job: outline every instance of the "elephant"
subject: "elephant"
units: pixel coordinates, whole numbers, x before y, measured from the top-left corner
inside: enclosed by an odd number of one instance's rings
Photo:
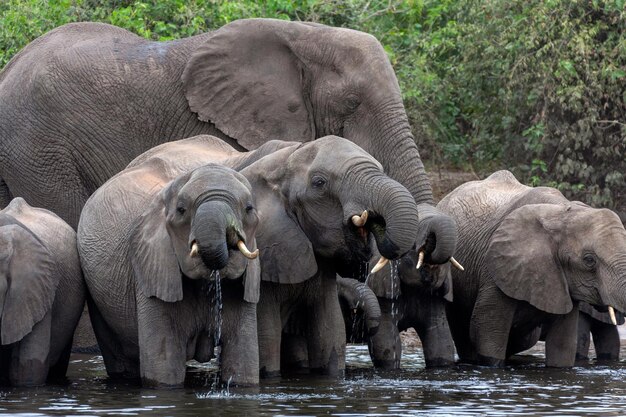
[[[295,311],[302,312],[307,327],[305,332],[310,354],[307,365],[311,370],[332,375],[340,375],[345,367],[345,335],[337,293],[336,272],[354,270],[369,258],[371,235],[375,239],[381,256],[395,260],[414,245],[418,218],[416,203],[408,190],[387,176],[379,163],[362,149],[348,140],[334,136],[325,137],[309,143],[270,141],[254,151],[241,152],[215,137],[203,135],[158,146],[132,161],[126,170],[150,181],[162,174],[188,169],[196,164],[217,163],[236,170],[248,180],[255,199],[259,222],[256,232],[257,246],[260,252],[261,288],[257,309],[257,321],[259,361],[256,376],[271,376],[280,374],[282,329]],[[124,257],[125,247],[106,237],[107,233],[123,237],[131,227],[124,222],[107,220],[114,208],[124,213],[129,202],[128,192],[120,193],[124,205],[105,199],[107,188],[126,177],[125,170],[108,182],[90,199],[81,216],[78,233],[84,272],[91,293],[95,301],[122,290],[92,290],[93,281],[109,284],[119,281],[121,288],[129,288],[130,267]],[[124,328],[129,320],[118,320],[123,315],[133,317],[133,302],[116,302],[106,324],[118,327],[128,335],[119,349],[133,349],[132,356],[137,357],[137,328]],[[149,341],[151,334],[139,324],[139,347],[145,335],[145,344],[158,348],[160,344]],[[141,167],[157,164],[161,173],[141,174]],[[102,251],[116,251],[117,258],[102,264]],[[138,285],[137,297],[146,297],[145,289]],[[128,373],[129,366],[121,364],[117,373]],[[137,187],[146,191],[153,188],[141,183]],[[127,312],[119,311],[119,304],[126,305]],[[123,278],[111,278],[112,274],[120,272]],[[118,224],[118,232],[111,228],[110,223]],[[245,345],[251,345],[254,339],[250,336]],[[194,349],[187,346],[188,358]],[[132,195],[140,193],[133,188]]]
[[[621,311],[626,307],[626,255],[622,250],[626,245],[626,231],[615,213],[607,209],[595,209],[578,202],[570,202],[556,188],[544,187],[533,188],[520,184],[509,171],[498,171],[484,180],[465,183],[440,200],[438,208],[456,219],[459,230],[459,258],[463,260],[465,272],[453,270],[453,303],[447,305],[447,313],[451,331],[460,361],[490,366],[502,366],[507,358],[534,345],[542,334],[545,338],[545,365],[551,367],[565,367],[574,365],[577,345],[578,302],[585,302],[595,306],[610,306]]]
[[[597,361],[619,362],[620,338],[616,325],[623,325],[625,321],[623,313],[619,312],[614,312],[615,321],[611,318],[609,313],[599,311],[592,306],[586,303],[579,303],[578,333],[576,359],[578,361],[587,361],[589,358],[589,349],[591,340],[590,335],[592,335]]]
[[[318,24],[267,19],[244,19],[232,22],[215,31],[183,39],[164,42],[149,41],[118,27],[99,23],[71,23],[55,29],[30,43],[11,60],[0,74],[0,176],[0,205],[12,196],[24,196],[35,204],[51,209],[75,228],[82,207],[89,196],[110,177],[123,169],[136,156],[159,144],[200,134],[210,134],[222,138],[238,150],[253,150],[269,140],[309,141],[328,135],[338,135],[354,142],[378,160],[387,174],[410,190],[417,204],[433,205],[432,190],[410,128],[397,79],[382,45],[371,34]],[[424,240],[417,245],[429,247],[425,262],[435,264],[446,263],[454,253],[456,232],[448,222],[434,222],[425,216],[419,227]],[[26,174],[21,168],[25,162],[32,168]]]
[[[260,274],[255,238],[258,219],[255,200],[249,182],[236,171],[218,164],[204,164],[191,170],[186,169],[201,158],[192,156],[178,164],[171,154],[169,159],[154,157],[133,165],[112,178],[96,191],[85,205],[78,227],[78,248],[90,296],[88,302],[91,320],[109,377],[118,378],[141,378],[143,386],[174,387],[184,384],[186,360],[193,358],[201,362],[209,361],[214,356],[214,347],[221,342],[221,378],[236,385],[258,385],[258,351],[256,317],[256,304],[259,298]]]
[[[69,362],[73,335],[85,303],[85,288],[76,247],[76,233],[67,223],[48,210],[32,207],[22,198],[16,197],[0,213],[0,385],[25,386],[43,385],[47,380],[56,381],[65,377]]]
[[[419,256],[418,249],[415,247],[404,256],[375,273],[368,276],[366,282],[377,297],[377,303],[381,312],[376,333],[363,332],[358,326],[348,325],[348,323],[360,323],[365,310],[359,309],[355,312],[343,309],[349,339],[355,343],[367,343],[373,364],[378,369],[399,369],[402,351],[400,332],[411,328],[415,329],[421,341],[426,367],[443,367],[453,365],[455,360],[455,349],[446,314],[446,305],[452,301],[452,288],[451,263],[417,267]],[[345,292],[340,292],[340,298],[345,298]],[[377,253],[373,247],[374,258]]]

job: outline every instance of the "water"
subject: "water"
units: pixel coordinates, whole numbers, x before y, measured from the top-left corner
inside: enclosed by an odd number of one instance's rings
[[[43,416],[104,416],[117,415],[140,416],[203,416],[208,415],[241,416],[312,415],[353,416],[366,414],[376,416],[419,415],[440,416],[450,415],[471,416],[530,416],[543,415],[566,416],[593,416],[626,415],[626,366],[583,366],[561,370],[543,368],[543,345],[516,359],[516,366],[499,369],[459,366],[448,369],[426,370],[420,348],[407,347],[402,359],[403,371],[379,372],[372,370],[366,346],[348,346],[346,377],[341,380],[307,377],[263,381],[257,389],[216,389],[205,375],[215,372],[215,366],[191,363],[188,374],[189,388],[174,390],[158,390],[142,389],[132,385],[108,382],[101,356],[73,355],[68,374],[69,384],[28,389],[8,388],[0,391],[0,415]],[[621,355],[626,358],[626,348]]]

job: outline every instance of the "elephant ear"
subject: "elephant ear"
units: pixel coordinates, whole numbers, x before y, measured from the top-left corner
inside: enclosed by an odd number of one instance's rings
[[[200,120],[212,122],[221,131],[234,138],[246,149],[254,149],[269,139],[303,141],[312,140],[315,132],[304,95],[301,64],[289,47],[286,37],[308,32],[312,27],[298,23],[267,19],[251,19],[233,22],[210,34],[205,43],[196,49],[187,63],[182,76],[185,95],[191,110],[197,113]]]
[[[0,280],[0,301],[1,323],[0,338],[3,345],[19,341],[30,332],[35,324],[42,320],[47,312],[51,310],[60,278],[60,273],[52,255],[38,238],[16,221],[15,224],[4,225],[1,229],[2,239],[8,250],[4,253],[8,255],[2,262]]]
[[[130,258],[138,289],[147,297],[156,297],[167,302],[175,302],[183,299],[182,277],[180,269],[166,226],[166,204],[168,192],[172,185],[171,184],[158,193],[143,214],[138,218],[130,240]]]
[[[563,205],[547,204],[530,204],[514,210],[503,220],[491,239],[486,255],[485,263],[489,274],[493,277],[495,283],[506,295],[515,299],[526,301],[540,310],[554,314],[566,314],[572,310],[573,306],[566,278],[557,257],[558,243],[558,234],[562,227],[563,218],[567,207]]]
[[[260,252],[261,268],[261,280],[282,284],[295,284],[303,282],[314,276],[318,269],[312,245],[308,238],[295,220],[295,216],[287,211],[285,199],[280,192],[277,186],[253,184],[257,199],[257,205],[259,213],[259,225],[257,229],[256,237]]]

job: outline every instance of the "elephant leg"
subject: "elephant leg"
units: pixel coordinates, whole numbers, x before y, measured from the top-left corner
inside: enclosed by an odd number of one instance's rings
[[[259,366],[261,378],[267,378],[280,376],[281,339],[282,331],[282,324],[280,310],[280,304],[277,299],[277,294],[280,289],[280,284],[268,283],[262,283],[259,302],[257,305],[257,321],[259,352]]]
[[[139,377],[139,364],[135,361],[130,360],[124,353],[124,349],[116,334],[112,331],[92,299],[88,296],[87,301],[89,312],[89,316],[96,340],[100,349],[108,376],[114,379],[126,379]]]
[[[470,339],[477,352],[477,357],[479,364],[487,366],[503,366],[506,358],[509,335],[517,305],[517,301],[506,296],[494,285],[486,285],[481,288],[472,313],[470,328]]]
[[[452,303],[447,305],[446,309],[450,331],[452,336],[457,353],[461,362],[468,363],[477,363],[477,353],[470,340],[469,333],[471,313],[460,309]]]
[[[250,303],[243,300],[243,294],[235,294],[235,291],[223,291],[223,307],[222,318],[223,322],[221,356],[221,380],[225,383],[241,386],[259,385],[259,349],[257,327],[257,315],[256,304]]]
[[[545,346],[546,366],[551,367],[570,367],[574,365],[576,356],[578,332],[577,334],[579,312],[576,303],[574,307],[568,314],[558,316],[552,320],[546,333]]]
[[[72,340],[70,340],[63,349],[56,363],[51,366],[48,373],[47,381],[54,381],[63,379],[66,375],[69,364],[72,346]]]
[[[413,326],[418,334],[422,343],[426,367],[436,367],[449,366],[454,363],[454,347],[445,309],[445,301],[440,298],[431,298],[421,297],[419,301],[419,316]]]
[[[167,303],[154,298],[139,300],[137,308],[140,373],[143,386],[152,387],[178,387],[184,384],[186,368],[186,345],[187,339],[178,334],[177,330],[182,323],[174,318],[173,310],[176,303]]]
[[[617,326],[610,324],[597,321],[591,327],[591,331],[597,360],[604,361],[619,361],[620,339]]]
[[[589,358],[589,352],[591,337],[590,339],[591,329],[591,323],[593,319],[588,315],[586,313],[580,312],[579,315],[577,333],[577,342],[576,361],[587,361]],[[594,340],[595,343],[595,337]]]
[[[281,369],[298,374],[308,373],[309,369],[308,350],[308,344],[305,336],[297,334],[282,333],[281,354]]]
[[[399,320],[392,313],[393,305],[392,300],[378,297],[381,310],[380,324],[376,333],[368,338],[368,348],[374,367],[381,369],[399,369],[402,350],[401,342],[397,325]]]
[[[9,368],[9,380],[12,386],[38,386],[44,384],[47,377],[49,365],[48,360],[50,344],[51,312],[49,310],[42,320],[34,325],[32,331],[21,340],[15,343],[11,353],[11,362]]]
[[[336,275],[332,274],[321,274],[317,279],[313,279],[312,287],[310,288],[308,304],[310,320],[307,321],[307,334],[309,358],[309,365],[312,372],[332,376],[343,376],[345,368],[345,351],[346,345],[345,326],[339,302],[337,290]]]

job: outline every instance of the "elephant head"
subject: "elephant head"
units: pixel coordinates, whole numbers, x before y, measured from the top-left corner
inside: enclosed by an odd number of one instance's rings
[[[51,310],[55,295],[60,279],[60,275],[53,257],[43,243],[19,221],[5,213],[0,213],[0,341],[3,346],[19,341],[30,332],[35,324],[42,320],[46,313]]]
[[[373,235],[381,255],[390,259],[396,259],[410,249],[414,243],[418,217],[414,199],[404,187],[384,174],[381,166],[373,157],[350,141],[333,135],[307,143],[288,146],[255,162],[241,171],[251,183],[256,194],[261,220],[257,236],[261,253],[262,273],[263,280],[284,283],[295,283],[307,280],[315,274],[321,264],[340,272],[353,271],[369,260],[369,237]]]
[[[528,204],[514,210],[507,215],[492,235],[486,255],[487,273],[493,277],[497,286],[510,297],[528,302],[539,309],[552,314],[565,314],[571,311],[573,304],[572,300],[584,301],[594,305],[612,306],[621,311],[626,307],[626,254],[623,249],[626,245],[626,232],[617,215],[608,209],[594,209],[579,202],[560,204]]]
[[[158,193],[136,224],[131,241],[131,261],[139,287],[146,296],[155,296],[165,301],[173,302],[181,300],[183,295],[181,274],[190,279],[209,279],[215,271],[219,271],[219,278],[236,279],[244,277],[244,300],[257,303],[259,295],[259,277],[255,235],[258,218],[249,182],[241,175],[231,169],[219,165],[209,164],[196,169],[173,180]]]
[[[267,19],[249,19],[232,22],[209,35],[204,44],[196,49],[187,63],[182,76],[184,91],[191,110],[197,113],[200,120],[213,122],[216,127],[247,149],[254,149],[269,139],[293,140],[303,142],[329,135],[338,135],[356,143],[380,162],[385,172],[408,189],[417,203],[433,204],[432,190],[417,149],[403,104],[398,81],[383,47],[373,36],[358,31],[315,24]],[[450,224],[425,215],[420,227],[418,246],[428,247],[426,261],[437,264],[447,262],[454,253],[456,242],[456,229],[450,229]]]

